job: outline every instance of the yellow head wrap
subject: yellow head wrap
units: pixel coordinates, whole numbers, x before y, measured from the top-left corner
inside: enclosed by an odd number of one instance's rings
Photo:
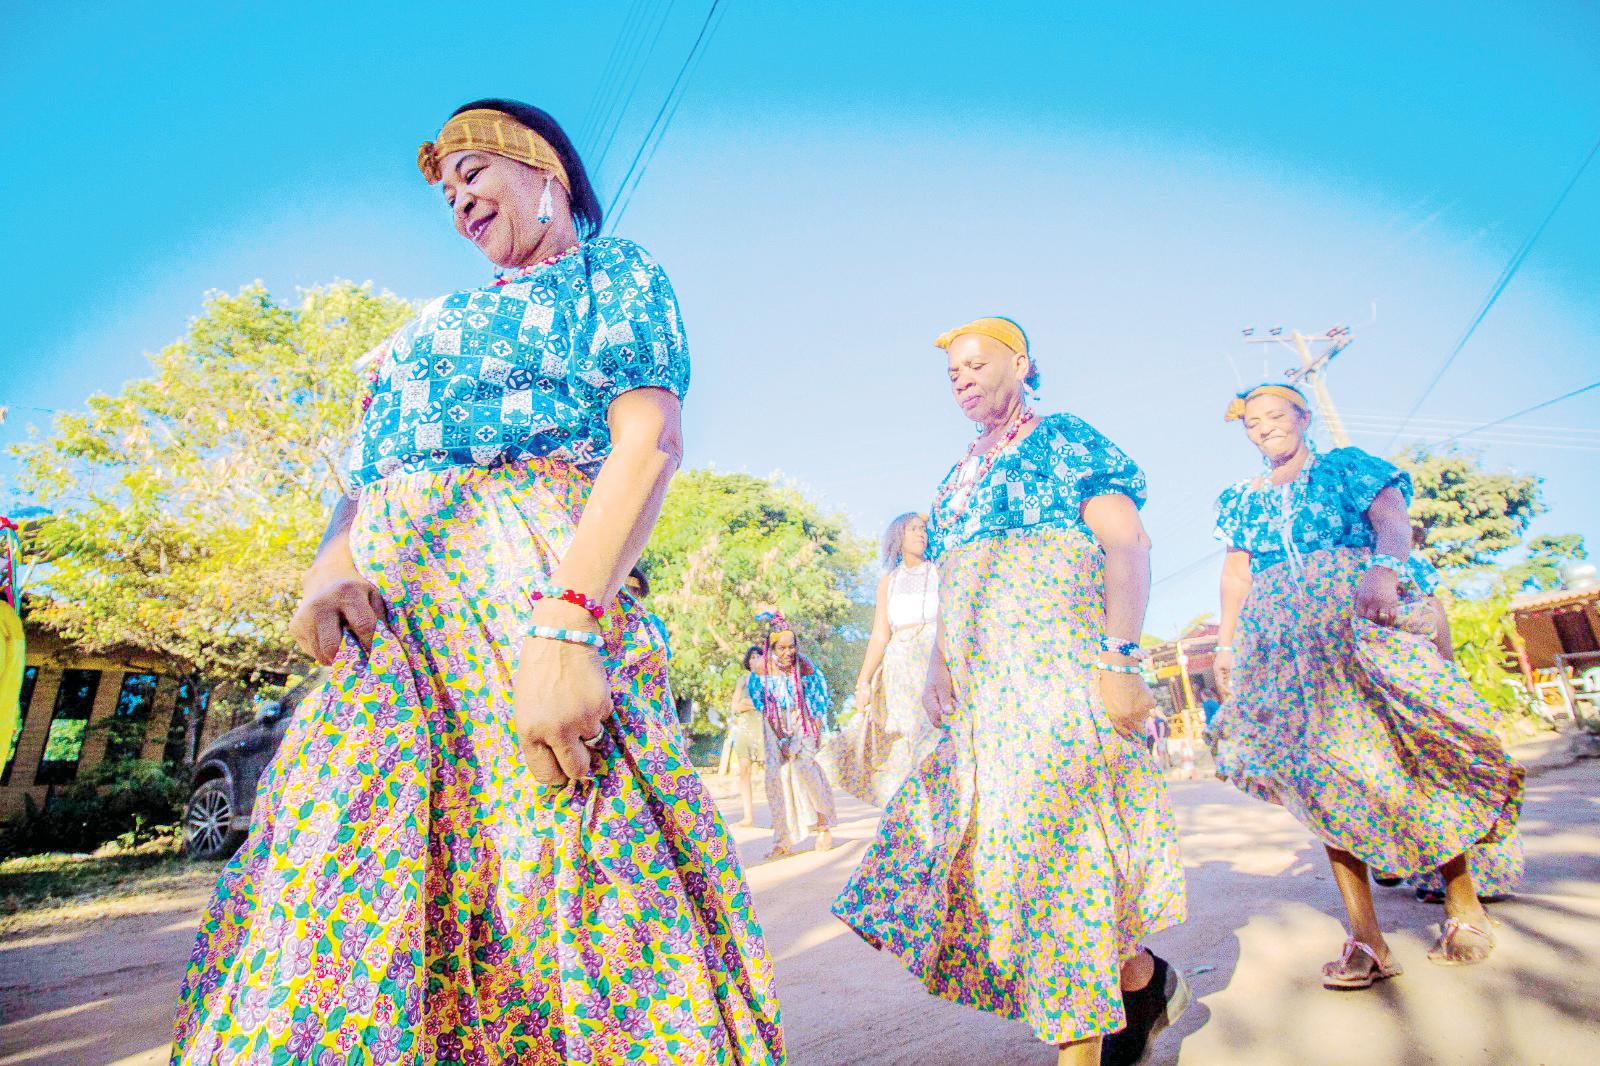
[[[998,341],[1019,354],[1028,354],[1027,338],[1017,323],[1002,317],[983,317],[943,333],[935,341],[937,348],[946,349],[958,337],[965,334],[979,334]]]
[[[571,194],[571,186],[564,166],[554,148],[541,136],[509,115],[492,109],[473,109],[454,116],[446,122],[435,140],[420,145],[417,157],[418,168],[431,186],[442,180],[441,161],[451,153],[467,150],[479,150],[514,160],[547,171]]]
[[[1309,414],[1310,406],[1305,396],[1296,389],[1289,386],[1273,384],[1263,384],[1241,392],[1229,403],[1225,413],[1225,421],[1230,422],[1244,418],[1246,404],[1252,399],[1264,395],[1278,396],[1287,400],[1295,406]]]

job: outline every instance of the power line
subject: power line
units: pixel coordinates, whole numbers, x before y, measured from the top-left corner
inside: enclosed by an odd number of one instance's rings
[[[1439,442],[1441,444],[1448,444],[1475,433],[1492,428],[1519,417],[1541,410],[1596,389],[1600,389],[1600,380],[1580,387],[1556,397],[1453,435]]]
[[[608,226],[614,231],[615,227],[643,176],[649,161],[641,163],[648,147],[652,159],[656,148],[665,135],[683,95],[679,90],[687,84],[687,79],[709,40],[715,18],[723,0],[712,0],[705,19],[687,56],[623,177],[616,194],[606,211]],[[616,208],[620,201],[623,205],[621,211]]]
[[[1182,567],[1152,581],[1152,589],[1165,583],[1186,576],[1197,571],[1224,553],[1225,549],[1218,548]]]
[[[1538,225],[1514,254],[1491,289],[1483,304],[1431,380],[1408,412],[1401,429],[1406,428],[1410,420],[1427,400],[1511,281],[1547,227],[1600,149],[1600,140],[1597,140]],[[1389,443],[1390,448],[1399,434],[1398,430]]]
[[[649,67],[670,17],[675,0],[669,0],[658,23],[643,60],[634,66],[634,75],[619,108],[602,124],[601,131],[606,139],[597,156],[593,169],[598,172],[614,143],[630,107],[645,70]],[[604,132],[608,126],[610,132]]]
[[[1507,430],[1561,434],[1588,435],[1600,436],[1600,427],[1590,426],[1567,426],[1538,423],[1508,426]],[[1412,419],[1413,424],[1439,426],[1441,432],[1447,432],[1456,428],[1478,426],[1479,422],[1472,419],[1440,417],[1420,417]],[[1365,412],[1345,413],[1346,419],[1370,422],[1383,422],[1394,426],[1403,420],[1403,416],[1393,413]]]
[[[614,84],[619,76],[619,64],[627,42],[632,36],[635,23],[646,0],[634,0],[623,19],[623,23],[600,76],[597,80],[595,92],[577,130],[574,143],[588,143],[600,116],[602,102],[611,99]]]

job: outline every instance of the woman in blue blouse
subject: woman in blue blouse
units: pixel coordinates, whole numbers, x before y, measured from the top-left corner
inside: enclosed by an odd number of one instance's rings
[[[759,668],[749,675],[748,696],[762,716],[766,792],[773,826],[773,843],[768,859],[779,859],[792,853],[798,843],[814,831],[816,852],[832,848],[832,829],[837,820],[831,786],[817,759],[823,727],[830,709],[830,694],[826,678],[799,650],[797,636],[781,613],[775,611],[760,616],[769,626]]]
[[[1145,493],[1144,477],[1132,460],[1086,422],[1072,415],[1034,416],[1024,397],[1039,378],[1022,331],[1010,319],[980,319],[940,337],[955,403],[981,428],[980,438],[943,481],[930,514],[930,550],[941,572],[940,619],[925,703],[944,736],[888,804],[876,839],[833,908],[869,945],[895,953],[933,994],[1027,1023],[1040,1039],[1060,1046],[1061,1063],[1134,1062],[1154,1031],[1174,1018],[1188,999],[1179,974],[1141,948],[1145,936],[1182,920],[1184,903],[1176,833],[1162,781],[1141,737],[1154,702],[1140,677],[1138,643],[1149,590],[1149,543],[1137,515]]]
[[[1401,582],[1411,548],[1410,477],[1391,464],[1353,447],[1318,454],[1309,442],[1310,406],[1296,388],[1266,384],[1240,394],[1228,409],[1266,460],[1266,472],[1226,489],[1218,501],[1218,535],[1227,545],[1216,670],[1230,697],[1212,724],[1219,774],[1252,795],[1284,806],[1324,842],[1350,921],[1350,935],[1339,958],[1323,967],[1323,985],[1338,989],[1364,988],[1399,973],[1374,911],[1367,868],[1404,876],[1440,869],[1446,881],[1445,920],[1431,959],[1448,964],[1479,962],[1492,951],[1492,938],[1463,852],[1511,833],[1521,803],[1522,772],[1506,755],[1490,726],[1489,709],[1435,646],[1436,616],[1426,597]]]
[[[182,991],[173,1057],[180,1062],[265,1060],[466,1063],[642,1062],[779,1063],[785,1059],[768,958],[732,844],[689,760],[667,686],[665,637],[621,586],[650,534],[680,454],[680,408],[690,363],[675,296],[662,268],[630,241],[599,237],[602,210],[568,137],[544,111],[511,101],[483,100],[460,109],[417,155],[425,180],[441,187],[458,233],[504,271],[496,281],[435,299],[364,361],[367,383],[349,466],[354,495],[338,504],[292,627],[304,650],[331,667],[329,683],[300,707],[262,787],[250,836],[221,878]]]

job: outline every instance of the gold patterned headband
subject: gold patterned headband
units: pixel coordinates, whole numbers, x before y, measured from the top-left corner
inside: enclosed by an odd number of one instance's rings
[[[965,334],[979,334],[998,341],[1017,353],[1028,354],[1027,338],[1018,325],[1008,319],[1000,317],[984,317],[973,321],[941,334],[935,341],[937,348],[946,349],[958,337]]]
[[[436,139],[419,146],[417,157],[418,168],[431,186],[442,180],[441,162],[447,155],[464,150],[478,150],[508,158],[551,173],[570,195],[571,186],[564,166],[557,152],[543,137],[505,113],[490,109],[472,109],[454,116],[445,123]]]
[[[1278,396],[1287,400],[1301,410],[1309,414],[1310,408],[1307,399],[1297,390],[1288,386],[1272,384],[1264,384],[1245,391],[1234,398],[1229,404],[1225,413],[1225,421],[1230,422],[1240,420],[1244,417],[1247,401],[1263,395]]]

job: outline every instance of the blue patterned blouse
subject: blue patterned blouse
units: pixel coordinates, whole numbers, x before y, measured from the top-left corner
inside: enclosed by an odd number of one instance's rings
[[[792,674],[765,675],[754,673],[749,675],[747,691],[754,706],[764,714],[767,710],[767,701],[769,694],[785,732],[791,734],[803,731],[802,719],[808,716],[814,725],[813,732],[826,728],[830,720],[831,699],[827,679],[820,670],[814,670],[802,678],[805,701],[804,715],[795,715],[797,701],[795,680]]]
[[[1062,413],[1043,417],[1034,431],[1000,456],[979,485],[973,486],[970,494],[959,488],[931,512],[929,526],[929,558],[938,559],[945,551],[1016,529],[1040,527],[1074,529],[1092,537],[1082,518],[1083,503],[1097,496],[1115,494],[1129,496],[1138,507],[1145,503],[1146,483],[1142,471],[1127,454],[1092,426],[1074,415]],[[940,487],[961,476],[964,463],[958,463],[946,476]]]
[[[591,471],[610,453],[607,408],[623,392],[644,387],[664,388],[683,398],[690,379],[689,355],[674,293],[662,268],[638,245],[622,239],[601,238],[583,242],[575,251],[508,282],[454,293],[432,301],[366,358],[378,369],[370,400],[347,460],[352,482],[358,488],[397,472],[440,470],[461,466],[492,467],[527,457],[543,456],[564,459]]]
[[[1412,493],[1410,476],[1394,465],[1355,447],[1344,447],[1320,455],[1314,452],[1295,480],[1283,485],[1272,485],[1265,475],[1235,483],[1219,495],[1215,536],[1231,549],[1249,551],[1253,573],[1300,555],[1339,547],[1372,549],[1376,538],[1365,513],[1383,489],[1398,487],[1408,504]]]

